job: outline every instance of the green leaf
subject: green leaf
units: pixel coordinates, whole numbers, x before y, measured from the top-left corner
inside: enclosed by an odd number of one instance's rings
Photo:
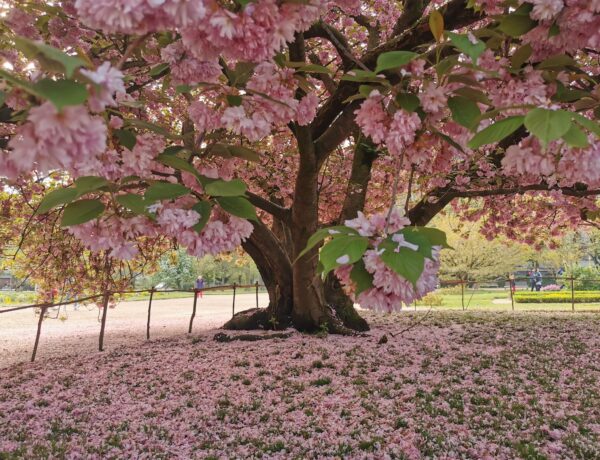
[[[467,87],[463,87],[455,90],[453,92],[458,95],[466,97],[468,99],[472,99],[472,100],[489,106],[492,105],[491,102],[485,93],[479,90],[473,88]]]
[[[525,44],[527,45],[522,46],[516,50],[510,59],[511,61],[511,66],[515,69],[521,68],[524,63],[528,61],[532,54],[533,50],[530,44]]]
[[[527,13],[527,15],[519,14],[510,14],[501,19],[498,29],[508,35],[512,37],[519,37],[523,35],[533,29],[537,24],[537,22],[531,19]]]
[[[354,235],[358,235],[358,232],[354,229],[344,226],[331,226],[333,227],[328,227],[317,230],[314,234],[310,236],[307,242],[306,246],[297,257],[296,260],[303,256],[321,242],[330,237],[334,238],[343,236]]]
[[[128,125],[136,126],[136,127],[154,132],[164,137],[174,139],[179,139],[181,136],[174,135],[167,129],[159,125],[148,122],[138,119],[128,119],[124,121],[126,121]]]
[[[540,108],[536,108],[527,113],[524,120],[525,126],[529,132],[535,136],[546,146],[549,142],[558,139],[570,130],[572,114],[570,112],[562,110],[551,110]]]
[[[59,111],[66,106],[82,105],[88,99],[88,92],[85,85],[71,80],[59,80],[44,79],[32,85],[37,94],[46,99],[52,102]]]
[[[297,71],[301,72],[310,73],[331,74],[332,72],[331,70],[324,66],[316,64],[305,64],[305,65],[298,66]]]
[[[169,199],[174,199],[188,194],[191,191],[186,187],[180,184],[165,182],[154,182],[147,189],[144,196],[146,200],[150,203],[160,200]]]
[[[415,286],[424,269],[424,265],[425,257],[420,253],[402,246],[396,253],[397,244],[389,240],[387,240],[380,244],[378,249],[384,249],[380,256],[385,265],[410,282]]]
[[[233,197],[224,196],[222,197],[217,197],[216,200],[223,210],[235,216],[251,220],[258,221],[255,208],[246,198],[237,196]]]
[[[477,38],[476,43],[472,43],[467,34],[458,34],[451,32],[446,32],[446,34],[450,39],[452,43],[457,49],[465,54],[470,57],[473,63],[476,64],[479,56],[485,51],[486,47],[484,43]]]
[[[159,75],[169,69],[169,64],[165,63],[161,63],[153,67],[148,73],[150,76],[155,77]]]
[[[359,82],[372,83],[385,84],[386,80],[384,78],[378,77],[375,72],[360,70],[362,69],[353,69],[341,77],[341,81],[346,81]]]
[[[432,246],[439,246],[443,248],[447,248],[451,249],[447,241],[447,236],[445,232],[436,228],[428,227],[415,226],[413,227],[408,227],[404,230],[407,232],[415,232],[426,237]]]
[[[259,162],[260,158],[259,154],[255,151],[246,147],[238,145],[230,145],[218,143],[212,145],[210,149],[210,153],[226,158],[236,157],[239,158],[254,162]]]
[[[155,159],[160,163],[178,170],[185,171],[193,174],[197,177],[199,175],[198,171],[189,163],[185,160],[173,154],[162,153]]]
[[[595,134],[600,138],[600,125],[593,121],[580,114],[574,113],[573,116],[574,121],[575,121],[582,126]]]
[[[230,86],[237,87],[243,87],[251,77],[256,66],[256,64],[251,62],[242,61],[238,61],[236,64],[235,69],[226,68],[225,72],[229,82]]]
[[[368,248],[369,240],[365,237],[354,235],[348,235],[332,239],[331,241],[324,245],[320,252],[319,259],[323,266],[323,276],[327,275],[330,271],[342,265],[352,264],[360,259]]]
[[[432,10],[430,14],[428,19],[430,31],[431,31],[433,36],[439,44],[443,35],[444,29],[444,19],[441,13],[437,10]]]
[[[417,247],[416,251],[422,254],[425,258],[432,259],[433,255],[432,248],[434,245],[429,240],[427,236],[419,231],[417,227],[408,227],[398,232],[398,233],[404,236],[405,241],[412,244],[416,245]]]
[[[4,91],[0,91],[0,106],[3,106],[4,104],[6,95]]]
[[[200,201],[194,205],[192,209],[200,214],[200,218],[197,224],[196,224],[191,228],[199,233],[203,230],[211,216],[212,204],[207,201]]]
[[[129,130],[122,129],[118,129],[113,131],[114,135],[118,138],[120,145],[127,148],[132,151],[137,141],[135,133]]]
[[[105,211],[105,205],[98,200],[90,199],[84,199],[68,204],[64,210],[61,222],[61,226],[65,227],[85,223],[98,217]]]
[[[590,97],[590,93],[587,91],[575,89],[567,88],[558,80],[555,82],[556,86],[556,91],[552,98],[553,101],[564,102],[573,102]]]
[[[166,147],[162,153],[162,154],[167,155],[175,155],[185,150],[185,146],[175,145],[171,145],[173,146]]]
[[[363,292],[373,287],[373,275],[366,270],[364,262],[361,257],[354,265],[350,274],[350,279],[354,282],[355,286],[355,290],[354,294],[357,297]]]
[[[476,149],[484,145],[498,142],[511,134],[524,124],[524,116],[512,116],[499,121],[487,127],[475,135],[468,143],[469,148]]]
[[[226,98],[229,106],[234,107],[243,105],[242,104],[243,100],[241,96],[237,95],[227,95]]]
[[[144,215],[148,213],[147,208],[148,204],[143,197],[135,194],[127,193],[129,194],[120,195],[116,196],[116,201],[121,205],[138,215]]]
[[[52,191],[45,195],[34,215],[43,214],[60,205],[64,204],[69,203],[74,200],[77,196],[77,191],[73,188],[61,188]]]
[[[455,141],[449,136],[444,133],[441,132],[435,128],[431,127],[430,129],[432,133],[439,137],[456,149],[462,152],[464,152],[464,150],[462,146]]]
[[[67,78],[71,78],[76,69],[86,66],[86,62],[78,57],[70,56],[58,49],[40,42],[33,41],[22,37],[14,37],[16,48],[19,50],[28,58],[37,60],[44,67],[54,71],[64,71]]]
[[[420,105],[420,100],[415,94],[402,92],[397,95],[396,101],[401,108],[409,112],[415,112]]]
[[[101,177],[91,176],[82,176],[74,181],[75,190],[77,191],[77,197],[80,197],[87,193],[97,190],[101,188],[109,185],[109,182],[105,179]]]
[[[438,78],[440,78],[450,72],[459,62],[458,55],[451,55],[441,60],[435,67]]]
[[[561,70],[566,67],[578,67],[577,63],[574,59],[567,55],[563,54],[560,54],[549,57],[540,63],[535,67],[539,70],[548,69]]]
[[[585,148],[589,146],[589,142],[587,136],[576,124],[572,124],[569,130],[561,137],[569,146],[579,148]]]
[[[554,22],[550,27],[548,31],[548,37],[550,38],[559,35],[560,31],[560,28],[556,22]]]
[[[407,51],[391,51],[380,54],[377,59],[377,63],[375,71],[376,74],[386,70],[393,69],[400,67],[407,64],[412,60],[418,56],[418,54],[413,52]]]
[[[219,180],[221,179],[213,181],[205,186],[205,192],[210,195],[215,196],[239,196],[244,195],[247,189],[246,185],[243,181],[239,179],[234,179],[229,181]]]
[[[472,100],[462,96],[455,96],[448,99],[448,105],[452,113],[452,117],[456,122],[470,130],[474,130],[478,125],[481,114],[477,103]]]

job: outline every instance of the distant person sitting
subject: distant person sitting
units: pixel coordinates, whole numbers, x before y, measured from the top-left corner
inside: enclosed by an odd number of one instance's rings
[[[196,296],[200,298],[204,297],[203,296],[204,281],[202,276],[198,276],[198,277],[195,283],[195,288],[197,291]]]

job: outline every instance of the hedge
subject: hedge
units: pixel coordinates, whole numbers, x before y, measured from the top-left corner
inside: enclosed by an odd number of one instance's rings
[[[566,291],[554,292],[550,291],[544,292],[516,292],[514,295],[515,302],[520,303],[572,303],[571,291],[567,290]],[[600,302],[600,291],[574,291],[574,297],[575,303],[585,303]]]

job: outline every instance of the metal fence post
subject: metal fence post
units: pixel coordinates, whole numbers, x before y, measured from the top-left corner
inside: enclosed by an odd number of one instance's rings
[[[105,291],[103,298],[103,311],[101,323],[101,327],[99,341],[99,351],[102,352],[104,348],[104,337],[106,321],[107,316],[108,304],[110,296],[110,291]]]
[[[234,283],[233,286],[233,296],[232,313],[232,318],[235,314],[235,305],[236,287],[236,283]]]
[[[150,329],[151,313],[151,309],[153,297],[155,291],[153,286],[150,291],[150,295],[148,307],[147,325],[146,332],[146,337],[148,341],[150,338]]]
[[[193,322],[196,314],[197,301],[198,295],[198,289],[194,289],[194,290],[193,311],[191,317],[189,325],[188,333],[191,333],[192,331]]]
[[[32,363],[33,361],[34,363],[37,352],[41,333],[41,329],[43,320],[45,316],[46,311],[48,307],[47,305],[42,305],[41,308],[35,342],[32,354],[31,361]]]

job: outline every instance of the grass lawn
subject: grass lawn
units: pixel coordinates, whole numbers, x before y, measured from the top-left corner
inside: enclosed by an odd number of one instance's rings
[[[511,310],[510,294],[508,290],[498,289],[465,289],[464,296],[464,305],[466,310],[477,311],[504,311]],[[441,290],[436,292],[416,304],[419,308],[428,307],[438,310],[463,310],[463,297],[460,293],[449,293]],[[540,304],[532,303],[519,303],[515,302],[515,310],[522,311],[571,311],[571,303],[544,303]],[[600,311],[600,303],[575,303],[575,311]],[[433,301],[428,302],[429,298]]]

